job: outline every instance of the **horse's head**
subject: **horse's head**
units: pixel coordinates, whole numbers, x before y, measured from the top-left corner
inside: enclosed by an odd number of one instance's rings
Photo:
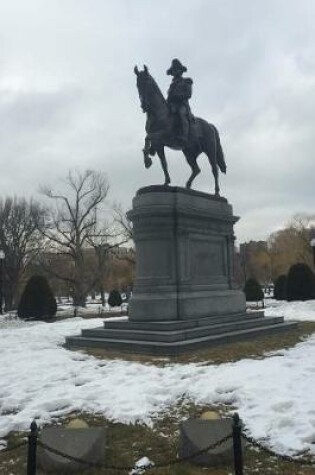
[[[151,100],[150,100],[153,89],[155,82],[152,77],[149,73],[147,66],[144,65],[143,71],[139,71],[137,66],[135,66],[134,71],[137,77],[137,86],[139,94],[141,105],[143,112],[149,112],[150,108]]]

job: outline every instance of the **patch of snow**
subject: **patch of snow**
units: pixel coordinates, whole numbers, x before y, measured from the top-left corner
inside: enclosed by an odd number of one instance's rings
[[[140,459],[135,463],[135,467],[130,473],[130,475],[141,475],[145,473],[148,468],[154,467],[154,463],[147,457],[145,456]]]
[[[265,316],[284,316],[285,320],[306,321],[315,321],[315,300],[286,302],[288,301],[278,301],[273,299],[269,299],[264,301],[266,305],[265,312]]]
[[[0,332],[2,330],[1,329],[16,328],[26,327],[30,326],[35,323],[36,324],[39,322],[27,322],[23,320],[18,318],[15,313],[5,313],[7,314],[0,315]]]
[[[107,317],[103,318],[103,320],[104,322],[109,321],[116,321],[114,322],[121,321],[128,321],[128,316],[118,316],[116,317]]]
[[[0,440],[0,451],[5,449],[7,446],[7,442],[4,440]]]
[[[62,347],[65,336],[79,334],[83,328],[94,328],[102,325],[104,319],[91,319],[73,318],[53,323],[37,322],[22,322],[1,329],[0,406],[0,437],[5,437],[11,431],[29,430],[30,422],[35,418],[39,424],[43,425],[75,411],[81,411],[101,414],[114,421],[125,423],[142,422],[152,426],[154,418],[184,398],[203,405],[230,405],[239,412],[249,435],[267,444],[279,453],[291,454],[297,451],[308,450],[315,455],[315,413],[313,396],[315,385],[315,335],[291,349],[282,351],[260,360],[245,359],[237,362],[218,365],[192,364],[170,364],[163,367],[120,360],[100,360],[79,352],[70,351]]]

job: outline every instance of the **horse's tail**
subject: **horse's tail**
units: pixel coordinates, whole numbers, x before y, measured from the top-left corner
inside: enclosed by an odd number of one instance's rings
[[[225,159],[220,140],[219,134],[215,126],[211,125],[212,128],[214,133],[215,146],[216,156],[216,160],[220,170],[222,173],[226,173],[226,166]]]

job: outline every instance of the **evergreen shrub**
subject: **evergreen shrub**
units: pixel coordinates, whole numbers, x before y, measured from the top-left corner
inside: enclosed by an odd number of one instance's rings
[[[250,278],[245,282],[244,291],[246,297],[246,301],[251,302],[256,302],[262,300],[263,300],[264,296],[263,291],[259,283],[256,279],[252,278]]]
[[[288,301],[299,300],[309,300],[315,298],[315,276],[311,269],[306,264],[302,263],[298,263],[291,266],[288,273],[287,279],[286,292]]]
[[[278,276],[274,283],[274,298],[277,300],[286,300],[286,288],[287,278],[285,274]]]
[[[20,300],[18,308],[18,317],[24,319],[30,318],[39,319],[44,319],[51,318],[56,315],[57,307],[56,300],[45,277],[38,275],[34,275],[28,280]]]
[[[120,306],[122,303],[122,298],[119,291],[115,289],[111,291],[108,298],[108,304],[112,307]]]

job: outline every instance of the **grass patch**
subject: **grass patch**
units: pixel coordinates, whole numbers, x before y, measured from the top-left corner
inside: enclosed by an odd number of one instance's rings
[[[207,348],[172,357],[165,357],[136,354],[93,348],[82,349],[83,352],[101,359],[121,359],[129,361],[134,361],[146,363],[151,363],[162,366],[171,362],[183,363],[204,362],[218,364],[237,361],[246,358],[261,358],[266,356],[266,354],[277,350],[291,348],[315,332],[315,322],[302,322],[294,329],[281,333],[263,336],[237,342]]]

